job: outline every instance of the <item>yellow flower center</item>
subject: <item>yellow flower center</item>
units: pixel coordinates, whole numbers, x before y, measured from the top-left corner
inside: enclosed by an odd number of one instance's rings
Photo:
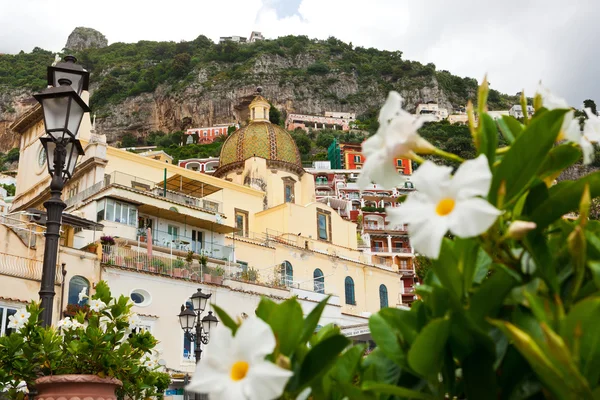
[[[440,201],[439,202],[436,207],[436,213],[441,216],[445,216],[452,212],[455,206],[455,200],[451,198],[445,198]]]
[[[236,361],[238,362],[234,363],[231,369],[230,375],[232,380],[237,381],[244,379],[247,374],[249,368],[249,364],[247,362],[243,361]]]

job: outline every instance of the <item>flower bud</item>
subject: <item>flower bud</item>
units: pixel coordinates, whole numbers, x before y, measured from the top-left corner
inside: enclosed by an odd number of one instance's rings
[[[286,369],[291,369],[291,362],[289,358],[281,354],[279,354],[277,358],[276,363],[279,367]]]
[[[519,240],[523,238],[529,231],[536,229],[537,226],[534,222],[517,220],[512,222],[509,227],[507,234],[507,236],[513,239]]]

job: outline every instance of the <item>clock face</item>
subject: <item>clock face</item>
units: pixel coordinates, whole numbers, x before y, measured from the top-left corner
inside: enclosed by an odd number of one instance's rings
[[[43,167],[46,163],[46,154],[43,147],[40,147],[40,149],[38,153],[38,163],[39,167]]]

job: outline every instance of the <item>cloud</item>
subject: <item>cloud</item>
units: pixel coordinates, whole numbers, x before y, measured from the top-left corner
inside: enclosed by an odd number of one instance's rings
[[[216,41],[221,36],[237,35],[248,36],[252,30],[261,31],[268,38],[291,34],[300,34],[323,39],[332,36],[359,46],[402,51],[404,58],[434,64],[455,74],[480,79],[487,73],[493,88],[511,94],[524,89],[531,96],[539,80],[578,107],[584,99],[599,96],[600,86],[596,71],[600,56],[594,39],[599,36],[600,3],[593,0],[572,0],[568,3],[560,0],[516,0],[494,1],[464,0],[457,2],[442,0],[415,1],[404,0],[223,0],[216,2],[205,0],[139,1],[106,0],[98,4],[67,0],[28,0],[9,2],[4,0],[0,12],[0,52],[14,53],[22,50],[29,51],[35,46],[60,51],[73,27],[89,26],[105,34],[110,42],[135,42],[141,40],[191,40],[202,34]]]

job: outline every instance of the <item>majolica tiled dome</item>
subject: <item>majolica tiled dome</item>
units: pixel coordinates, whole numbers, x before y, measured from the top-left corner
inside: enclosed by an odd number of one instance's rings
[[[269,103],[259,94],[250,105],[250,123],[232,133],[223,144],[220,155],[220,165],[214,176],[223,176],[229,171],[238,167],[243,168],[244,161],[254,156],[264,158],[273,167],[279,166],[286,167],[303,172],[299,151],[291,135],[282,128],[269,122]]]

